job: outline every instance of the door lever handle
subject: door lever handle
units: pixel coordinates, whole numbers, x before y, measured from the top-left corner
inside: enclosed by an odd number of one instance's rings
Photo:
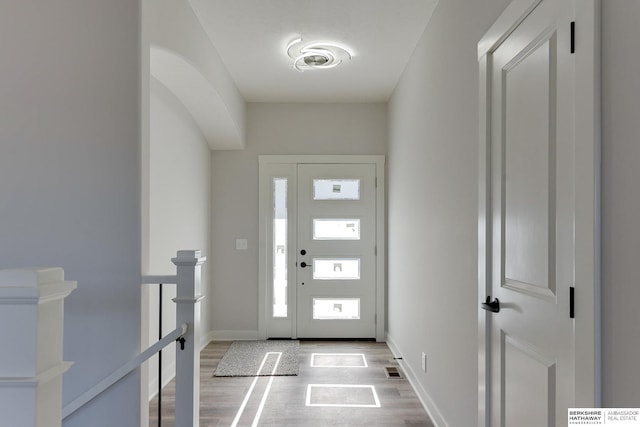
[[[306,268],[308,265],[307,263],[303,261],[303,262],[300,263],[300,267],[302,268]]]
[[[486,296],[486,302],[481,303],[481,308],[485,310],[497,313],[500,311],[500,303],[497,297],[492,302],[490,296]]]

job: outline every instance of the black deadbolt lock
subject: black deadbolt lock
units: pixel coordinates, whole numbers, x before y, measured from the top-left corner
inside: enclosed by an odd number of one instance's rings
[[[300,252],[301,255],[306,255],[306,250],[302,249]]]

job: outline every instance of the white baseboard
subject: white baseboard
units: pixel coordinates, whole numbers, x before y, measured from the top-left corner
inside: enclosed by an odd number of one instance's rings
[[[422,405],[430,417],[436,427],[448,427],[448,424],[427,392],[421,384],[415,372],[410,365],[400,358],[398,361],[405,375],[419,399]],[[392,337],[387,332],[387,337],[386,342],[394,356],[395,357],[402,357],[402,352]]]
[[[212,341],[211,336],[211,332],[209,332],[201,336],[200,343],[200,352]]]
[[[226,341],[259,340],[259,332],[256,330],[217,330],[208,332],[208,341]]]

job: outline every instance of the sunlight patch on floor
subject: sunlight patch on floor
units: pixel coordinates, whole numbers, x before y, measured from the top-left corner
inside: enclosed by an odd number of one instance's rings
[[[309,384],[307,387],[306,402],[306,406],[323,407],[342,407],[377,408],[381,407],[375,386],[371,385],[356,385],[334,384]]]
[[[256,385],[261,378],[264,380],[266,378],[258,376],[268,373],[270,367],[270,377],[266,377],[268,380],[256,411],[252,424],[252,426],[257,426],[263,410],[273,382],[274,376],[273,376],[280,362],[282,356],[282,352],[267,352],[264,357],[261,364],[255,377],[230,427],[234,427],[238,426]]]
[[[368,365],[364,354],[360,353],[312,353],[311,358],[310,366],[317,368],[321,367],[352,368],[366,368]]]

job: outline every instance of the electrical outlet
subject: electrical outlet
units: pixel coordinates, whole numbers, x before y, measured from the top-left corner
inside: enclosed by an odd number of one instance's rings
[[[422,352],[421,363],[422,364],[422,368],[423,372],[427,372],[427,356],[425,352]]]

